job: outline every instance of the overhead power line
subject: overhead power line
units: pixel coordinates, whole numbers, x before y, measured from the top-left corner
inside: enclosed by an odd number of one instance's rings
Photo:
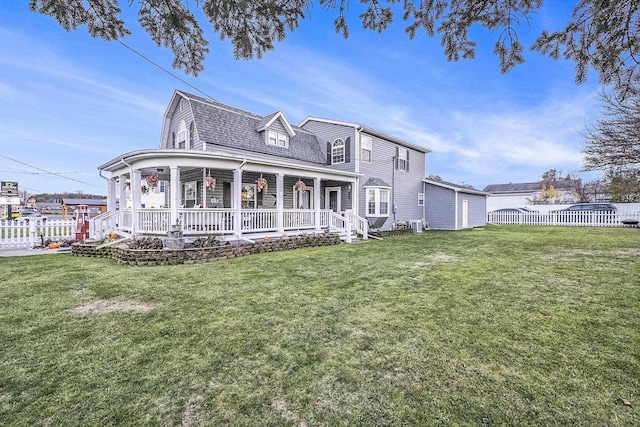
[[[10,157],[2,154],[0,154],[0,157],[2,157],[15,162],[23,165],[40,171],[50,175],[57,176],[57,177],[69,180],[94,187],[98,187],[97,185],[86,182],[65,176],[60,173],[53,172],[40,168]]]
[[[143,54],[118,39],[115,40],[123,46],[139,56],[145,60],[184,84],[190,87],[196,91],[203,95],[210,100],[214,100],[215,99],[195,86],[191,84],[186,81],[163,67],[147,57]]]

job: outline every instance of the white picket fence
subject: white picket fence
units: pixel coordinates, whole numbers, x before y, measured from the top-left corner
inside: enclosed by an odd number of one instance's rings
[[[10,221],[0,222],[0,249],[7,248],[17,249],[24,248],[31,248],[40,246],[45,242],[49,240],[63,240],[75,238],[76,224],[76,220],[50,220],[44,221],[36,219],[28,222]]]
[[[580,226],[603,227],[616,227],[631,226],[628,221],[636,221],[640,222],[640,211],[622,211],[618,210],[617,212],[601,211],[578,212],[564,211],[553,211],[545,213],[529,212],[489,212],[487,216],[487,222],[495,224],[547,225],[552,226]]]

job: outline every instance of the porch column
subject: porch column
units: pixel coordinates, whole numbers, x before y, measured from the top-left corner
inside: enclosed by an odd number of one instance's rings
[[[314,196],[315,218],[315,226],[316,230],[321,230],[321,215],[320,196],[320,192],[321,178],[314,178],[314,191],[313,198]]]
[[[112,177],[108,180],[107,187],[107,212],[112,212],[116,210],[117,181],[117,177]]]
[[[352,212],[357,215],[359,216],[366,217],[365,213],[361,214],[359,211],[359,178],[356,178],[355,182],[351,183],[350,183],[352,187],[351,194]]]
[[[171,166],[170,169],[170,181],[169,185],[170,189],[170,198],[169,202],[170,210],[170,221],[172,225],[178,224],[179,220],[179,215],[178,210],[180,203],[181,199],[180,182],[180,167]]]
[[[280,234],[284,233],[284,174],[278,173],[276,176],[276,198],[277,220],[277,229]]]
[[[137,212],[141,207],[141,171],[133,169],[131,173],[131,186],[132,208],[132,223],[133,233],[136,234],[139,228],[138,223],[138,219]]]
[[[236,235],[239,236],[242,234],[241,228],[242,202],[241,194],[242,192],[242,169],[235,169],[234,172],[233,200],[233,206],[235,210],[234,221],[234,230]]]
[[[127,195],[126,176],[122,174],[119,178],[119,190],[118,188],[119,194],[119,209],[122,213],[123,212],[127,210]]]

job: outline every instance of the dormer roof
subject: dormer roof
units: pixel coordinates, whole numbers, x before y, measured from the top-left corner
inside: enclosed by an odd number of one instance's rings
[[[295,132],[293,128],[286,118],[282,111],[277,111],[267,116],[263,117],[257,130],[259,133],[266,130],[273,125],[273,123],[279,120],[282,125],[285,129],[290,137],[294,136]]]

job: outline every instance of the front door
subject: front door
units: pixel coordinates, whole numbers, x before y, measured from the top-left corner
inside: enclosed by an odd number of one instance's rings
[[[462,201],[462,228],[468,228],[469,226],[469,221],[468,200],[464,199]]]
[[[329,209],[337,213],[341,212],[341,187],[326,187],[325,190],[325,209]]]

